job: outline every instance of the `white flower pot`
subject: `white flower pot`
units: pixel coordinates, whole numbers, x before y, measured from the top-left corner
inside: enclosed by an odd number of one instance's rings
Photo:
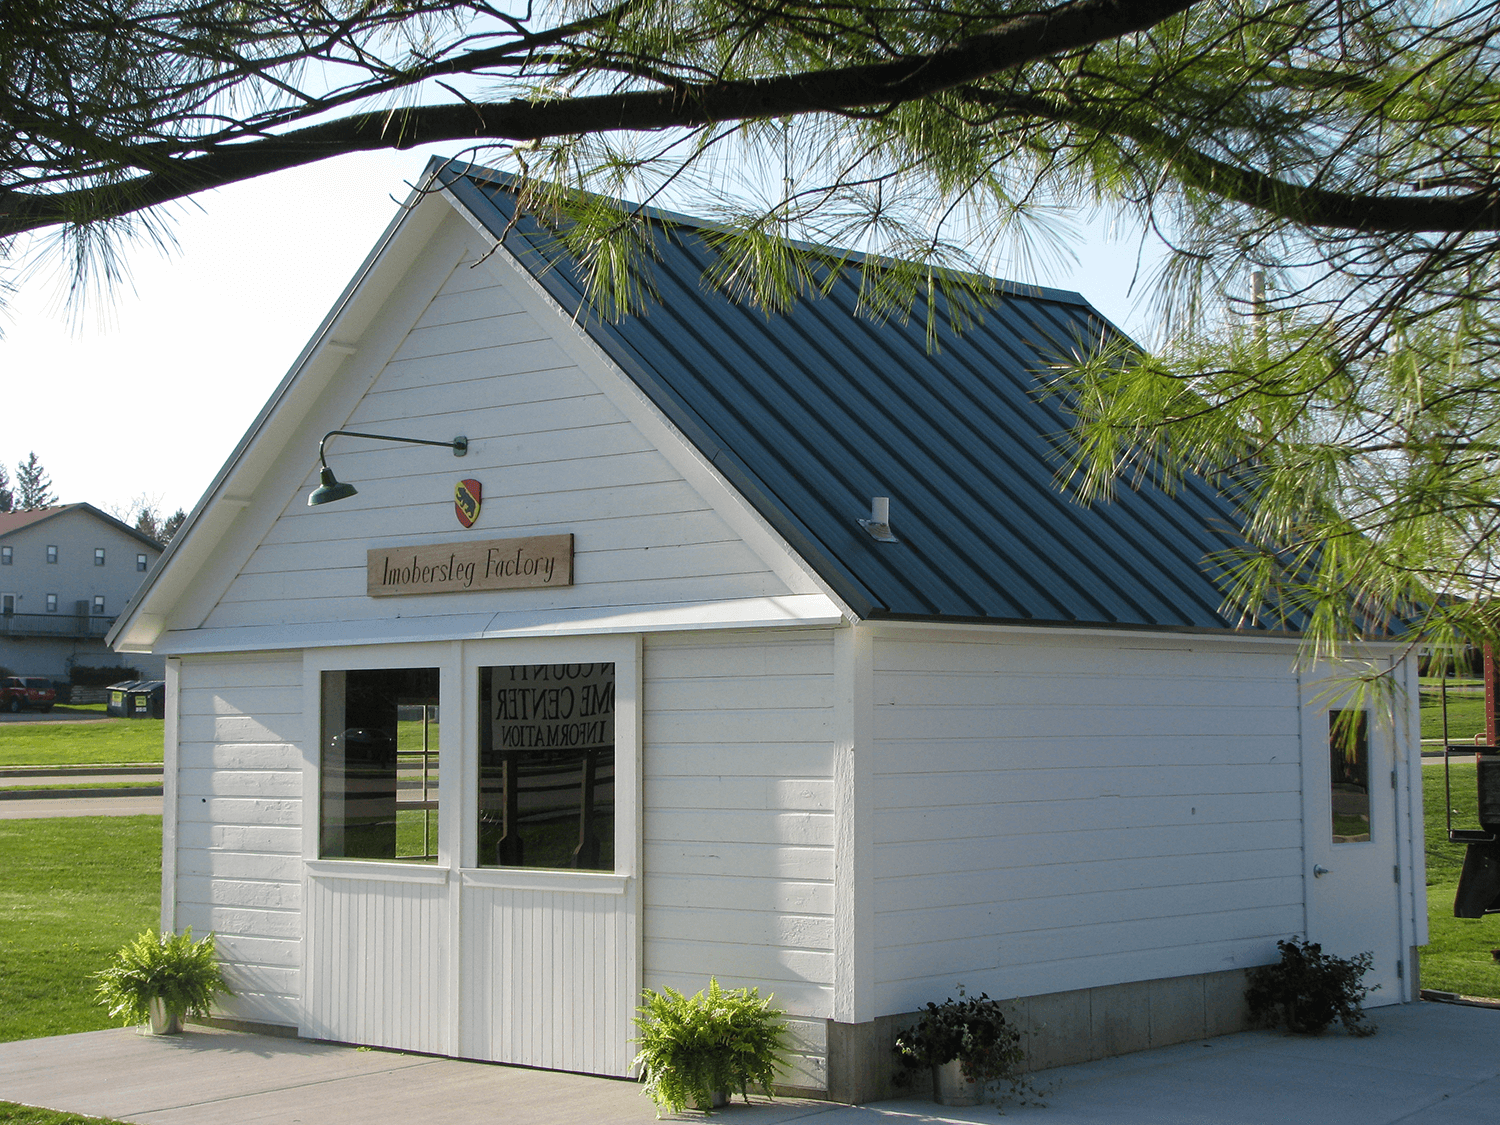
[[[165,1035],[181,1033],[182,1028],[181,1013],[169,1009],[165,1002],[159,998],[153,998],[148,1002],[149,1014],[148,1032],[153,1035]]]
[[[964,1076],[961,1063],[956,1059],[934,1068],[934,1098],[937,1103],[946,1106],[970,1106],[980,1104],[980,1085]]]
[[[726,1106],[729,1101],[729,1095],[727,1091],[717,1090],[712,1092],[711,1104],[706,1105],[699,1101],[696,1107],[700,1110],[706,1112]]]

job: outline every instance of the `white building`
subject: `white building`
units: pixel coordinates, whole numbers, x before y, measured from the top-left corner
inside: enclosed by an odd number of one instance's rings
[[[123,664],[121,658],[104,643],[105,636],[162,551],[160,543],[89,504],[75,503],[34,510],[0,513],[0,665],[18,674],[45,676],[66,683],[73,665],[105,667]],[[163,659],[139,653],[129,661],[144,677],[161,677]]]
[[[892,1018],[965,988],[1016,999],[1039,1067],[1238,1029],[1245,968],[1276,959],[1275,940],[1305,934],[1336,953],[1375,952],[1376,1004],[1411,999],[1425,925],[1416,736],[1372,724],[1364,765],[1332,777],[1326,705],[1288,635],[1234,629],[1201,562],[1226,542],[1224,506],[1205,488],[1130,493],[1111,506],[1083,510],[1056,492],[1047,438],[1065,423],[1030,394],[1036,370],[1105,327],[1078,295],[1014,287],[981,325],[931,351],[921,323],[880,325],[854,315],[853,278],[782,319],[732,305],[699,284],[707,253],[691,223],[664,221],[650,315],[607,326],[581,313],[576,276],[526,216],[491,250],[512,217],[507,180],[482,170],[434,166],[431,180],[386,233],[118,624],[112,643],[169,661],[163,924],[216,931],[234,989],[225,1015],[328,1039],[603,1074],[627,1074],[640,987],[756,984],[791,1011],[801,1053],[786,1085],[856,1102],[886,1094]],[[310,507],[320,438],[334,429],[468,444],[465,452],[345,436],[328,441],[328,463],[359,495]],[[459,483],[483,493],[470,528],[453,503]],[[873,497],[890,497],[890,532],[869,525]]]

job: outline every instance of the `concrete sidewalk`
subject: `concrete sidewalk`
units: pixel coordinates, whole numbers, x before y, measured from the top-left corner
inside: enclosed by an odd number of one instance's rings
[[[654,1120],[654,1110],[635,1083],[195,1028],[178,1037],[153,1038],[125,1029],[0,1044],[0,1099],[153,1125],[408,1125],[429,1120],[490,1125],[643,1125]],[[1006,1120],[1046,1125],[1489,1125],[1500,1120],[1500,1010],[1428,1003],[1372,1010],[1379,1034],[1359,1040],[1334,1031],[1314,1040],[1267,1032],[1245,1033],[1044,1072],[1036,1078],[1051,1089],[1044,1106],[1005,1106]],[[900,1100],[853,1108],[811,1101],[779,1100],[733,1105],[713,1115],[728,1125],[772,1125],[799,1120],[814,1125],[919,1125],[926,1122],[997,1122],[995,1106],[948,1110],[926,1101]]]

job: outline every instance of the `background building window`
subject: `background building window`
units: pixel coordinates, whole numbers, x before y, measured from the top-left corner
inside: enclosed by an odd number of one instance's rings
[[[13,548],[9,546],[0,547],[0,565],[12,565],[13,561]]]
[[[320,855],[324,858],[352,858],[434,862],[438,859],[439,671],[435,668],[328,671],[322,677]]]
[[[144,572],[148,569],[149,563],[148,556],[144,553],[138,553],[136,557],[136,568],[138,572]]]
[[[479,861],[481,865],[614,870],[615,668],[614,663],[501,666],[480,669]]]
[[[53,613],[57,612],[58,602],[58,595],[55,593],[48,593],[46,596],[46,612]]]
[[[105,599],[103,595],[98,595],[93,598],[92,612],[97,615],[102,615],[105,610]]]
[[[55,545],[48,545],[46,548],[46,563],[54,564],[58,562],[58,547]]]
[[[94,554],[94,564],[97,566],[105,566],[106,552],[104,548],[100,547],[95,549]]]

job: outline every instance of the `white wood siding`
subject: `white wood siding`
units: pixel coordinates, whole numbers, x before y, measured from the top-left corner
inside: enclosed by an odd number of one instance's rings
[[[434,1054],[453,1054],[448,1033],[448,968],[450,902],[447,885],[437,882],[337,878],[315,874],[308,876],[308,950],[304,1035]]]
[[[954,993],[957,984],[1002,998],[1221,970],[1271,960],[1274,940],[1303,930],[1298,694],[1290,654],[1253,654],[1210,643],[1198,646],[1016,636],[1001,643],[939,643],[879,636],[874,651],[875,952],[878,1011],[899,1013]]]
[[[626,1076],[633,1058],[634,981],[638,936],[633,915],[635,907],[622,882],[606,893],[554,892],[476,885],[463,887],[462,1055],[567,1071]],[[488,872],[466,877],[482,880]]]
[[[832,1015],[833,963],[833,691],[831,630],[798,632],[649,637],[646,642],[644,741],[645,985],[697,992],[714,976],[724,987],[756,986],[791,1014],[800,1061],[786,1083],[815,1088],[826,1086],[824,1019]]]
[[[226,979],[237,995],[220,1003],[223,1014],[237,1018],[295,1026],[299,1023],[302,920],[302,665],[300,657],[274,656],[230,659],[192,658],[181,661],[178,726],[174,922],[178,929],[191,925],[198,936],[214,930]]]
[[[504,604],[526,610],[679,604],[817,592],[810,579],[792,590],[746,544],[521,305],[493,267],[468,268],[479,247],[470,248],[348,417],[329,417],[329,427],[444,439],[463,433],[471,439],[468,456],[458,460],[447,451],[334,437],[329,458],[340,478],[358,484],[359,496],[312,510],[304,502],[316,480],[315,459],[307,449],[308,476],[206,618],[205,629],[300,622],[347,621],[403,615],[471,614],[496,601],[492,594],[431,594],[410,598],[369,599],[365,592],[366,550],[372,546],[573,532],[576,549],[574,587],[509,592]],[[452,515],[452,487],[460,477],[476,477],[484,487],[483,511],[474,529],[465,533]]]

